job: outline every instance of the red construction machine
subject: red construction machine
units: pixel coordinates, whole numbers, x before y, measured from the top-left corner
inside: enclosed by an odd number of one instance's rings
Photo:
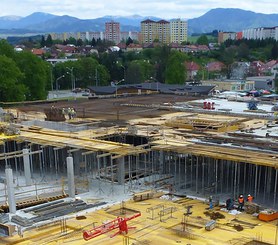
[[[118,232],[110,236],[111,238],[119,234],[127,234],[129,229],[134,229],[137,227],[128,227],[127,222],[128,221],[138,217],[141,216],[141,213],[138,213],[134,215],[129,217],[118,217],[114,220],[108,222],[92,229],[91,230],[83,231],[83,236],[84,240],[88,241],[89,240],[96,237],[109,232],[115,229],[119,228]]]

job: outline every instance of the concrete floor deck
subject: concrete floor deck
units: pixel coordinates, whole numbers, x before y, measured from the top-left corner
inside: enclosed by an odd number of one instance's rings
[[[112,238],[109,237],[118,231],[114,230],[87,241],[82,238],[82,231],[112,220],[121,215],[121,204],[115,205],[92,212],[82,213],[87,218],[79,220],[75,217],[67,219],[66,224],[66,232],[61,232],[61,227],[60,222],[53,222],[46,226],[34,229],[24,232],[24,236],[21,238],[17,235],[10,238],[3,238],[0,242],[2,244],[99,244],[103,245],[108,244],[150,244],[154,245],[169,244],[234,244],[277,244],[275,241],[277,228],[275,221],[267,223],[259,220],[249,214],[243,213],[236,215],[232,215],[220,210],[220,207],[216,207],[210,212],[218,212],[224,215],[225,218],[217,220],[216,228],[211,231],[205,230],[205,224],[211,219],[203,213],[207,211],[208,205],[201,200],[184,198],[174,201],[159,198],[147,200],[140,202],[135,202],[132,200],[125,202],[126,215],[129,216],[138,211],[141,212],[142,216],[127,222],[129,226],[136,226],[136,229],[130,230],[127,236],[119,235]],[[146,210],[158,205],[163,205],[164,209],[173,207],[173,212],[159,218],[158,212],[162,209],[155,209],[153,213]],[[192,214],[186,217],[185,221],[184,232],[181,224],[188,205],[192,205]],[[238,231],[234,228],[239,225],[242,227],[243,231]],[[248,243],[253,241],[257,241],[262,243]],[[130,211],[131,208],[134,212]]]

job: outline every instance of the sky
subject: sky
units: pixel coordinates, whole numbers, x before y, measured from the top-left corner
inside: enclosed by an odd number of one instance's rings
[[[92,19],[108,15],[115,16],[128,16],[136,14],[143,16],[154,16],[165,19],[177,18],[188,19],[199,17],[207,12],[211,9],[218,8],[239,8],[245,10],[249,10],[257,13],[274,14],[278,14],[278,7],[277,0],[225,0],[204,0],[202,1],[192,0],[120,0],[114,1],[108,0],[0,0],[0,16],[16,15],[24,17],[36,12],[44,12],[57,15],[68,15],[82,19]]]

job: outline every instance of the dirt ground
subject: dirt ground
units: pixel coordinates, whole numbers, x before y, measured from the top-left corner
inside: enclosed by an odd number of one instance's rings
[[[193,97],[177,95],[157,94],[153,95],[147,95],[123,97],[116,98],[94,99],[83,99],[67,101],[60,101],[26,105],[17,108],[22,112],[35,111],[43,112],[47,108],[54,106],[58,108],[74,108],[77,113],[77,117],[86,118],[92,118],[106,120],[127,120],[139,118],[144,117],[155,117],[164,114],[169,111],[155,109],[151,108],[137,107],[131,107],[121,105],[123,104],[142,104],[146,105],[155,104],[160,104],[161,105],[165,103],[185,102],[187,101],[199,99],[199,97]]]

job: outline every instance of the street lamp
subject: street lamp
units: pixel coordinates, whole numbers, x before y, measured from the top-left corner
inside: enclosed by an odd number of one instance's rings
[[[124,74],[123,78],[124,80],[126,75],[125,72],[126,74],[125,68],[126,70],[125,66],[121,65],[121,68],[123,68],[123,73],[124,71],[123,76]]]
[[[60,79],[65,77],[65,75],[63,75],[59,77],[56,79],[56,92],[58,92],[58,82]]]
[[[71,77],[72,91],[74,91],[75,87],[75,81],[74,77],[73,72],[74,67],[68,68],[70,67],[66,67],[66,70],[67,68],[70,72]]]
[[[152,77],[150,77],[150,79],[155,81],[156,83],[156,90],[158,93],[158,88],[159,82],[156,78]]]
[[[124,81],[125,81],[125,79],[121,79],[121,80],[114,83],[116,87],[116,99],[117,97],[117,88],[118,84]]]

